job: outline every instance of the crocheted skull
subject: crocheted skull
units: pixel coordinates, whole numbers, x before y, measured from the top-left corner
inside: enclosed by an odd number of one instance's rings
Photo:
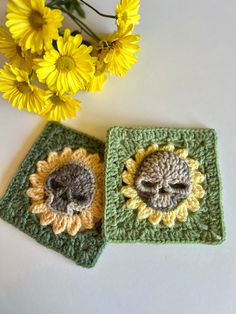
[[[46,181],[46,189],[48,193],[48,198],[47,202],[50,208],[55,211],[70,215],[72,215],[74,211],[81,211],[86,208],[88,208],[92,201],[95,193],[95,178],[92,170],[87,166],[81,163],[70,163],[61,167],[49,175]]]
[[[192,187],[189,174],[189,169],[187,163],[173,152],[163,151],[159,151],[150,154],[144,158],[137,172],[135,180],[135,187],[141,199],[152,208],[156,210],[167,211],[174,210],[179,200],[185,198],[190,194]]]

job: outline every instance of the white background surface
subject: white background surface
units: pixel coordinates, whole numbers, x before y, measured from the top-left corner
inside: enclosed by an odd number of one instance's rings
[[[233,314],[236,310],[236,251],[235,242],[236,230],[235,207],[235,170],[236,150],[235,146],[236,118],[235,102],[236,98],[236,18],[236,0],[142,0],[141,25],[137,30],[142,36],[142,49],[139,62],[124,79],[110,79],[103,91],[97,94],[83,94],[79,96],[83,103],[81,111],[76,118],[65,124],[105,140],[106,130],[113,125],[131,126],[210,127],[217,129],[219,140],[219,153],[224,191],[223,200],[227,233],[227,240],[223,245],[217,246],[193,245],[114,245],[107,245],[95,268],[89,270],[79,267],[59,254],[45,248],[23,233],[5,222],[0,221],[0,314],[62,314],[67,313],[90,314],[131,314],[181,313],[202,314]],[[0,193],[1,196],[25,155],[44,126],[46,122],[38,116],[13,109],[1,98],[0,103]],[[104,32],[113,30],[113,22],[89,14],[90,24]],[[112,14],[115,6],[115,0],[89,0],[101,10]],[[6,1],[1,2],[1,20],[3,20]]]

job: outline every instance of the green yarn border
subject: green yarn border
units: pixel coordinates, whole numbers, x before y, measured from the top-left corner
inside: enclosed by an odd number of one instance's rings
[[[38,160],[44,160],[50,151],[61,151],[66,145],[74,149],[82,146],[92,153],[98,153],[104,160],[104,143],[93,137],[66,127],[56,122],[49,122],[39,137],[35,142],[20,166],[16,174],[12,180],[6,192],[0,201],[0,217],[9,223],[15,226],[19,229],[33,238],[41,244],[60,253],[74,261],[77,264],[89,268],[94,266],[102,251],[105,244],[101,232],[101,224],[96,226],[95,230],[87,230],[72,237],[66,234],[55,235],[50,226],[45,227],[40,225],[37,215],[30,213],[28,209],[30,202],[29,198],[26,194],[29,184],[28,176],[36,171],[36,164]]]
[[[217,149],[217,136],[214,129],[158,128],[131,128],[113,127],[108,132],[105,154],[105,207],[103,227],[103,232],[106,242],[116,242],[120,243],[127,242],[157,243],[161,244],[168,243],[190,243],[221,244],[225,239],[225,230],[222,205],[222,186],[218,164]],[[124,169],[124,163],[128,158],[133,157],[136,151],[141,148],[148,146],[153,143],[162,144],[172,143],[177,147],[186,147],[189,151],[189,155],[200,162],[200,171],[207,177],[203,184],[206,194],[201,203],[201,209],[197,212],[189,215],[186,223],[176,222],[174,226],[170,228],[161,224],[154,226],[146,220],[137,220],[135,211],[128,209],[125,203],[125,198],[120,192],[122,185],[122,180],[121,176]]]

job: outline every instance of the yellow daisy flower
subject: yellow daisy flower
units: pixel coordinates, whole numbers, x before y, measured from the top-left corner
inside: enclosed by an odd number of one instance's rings
[[[88,85],[87,90],[90,92],[100,91],[102,90],[105,83],[107,79],[107,76],[105,71],[106,69],[106,67],[104,63],[97,61],[95,68],[95,72],[94,75]]]
[[[8,58],[10,62],[13,66],[26,71],[29,72],[31,71],[33,63],[32,56],[30,52],[31,51],[23,51],[20,46],[16,44],[9,31],[2,26],[0,24],[0,53],[4,54],[6,58]]]
[[[39,161],[37,164],[37,172],[29,176],[31,187],[27,190],[27,194],[31,199],[30,211],[40,217],[40,224],[44,226],[51,225],[54,233],[58,234],[65,232],[72,236],[76,235],[80,231],[93,228],[96,222],[100,220],[102,216],[103,204],[103,166],[98,154],[91,154],[82,148],[73,151],[67,147],[60,152],[50,152],[46,160]]]
[[[57,44],[58,51],[54,49],[46,51],[42,59],[36,59],[35,61],[38,67],[36,70],[38,78],[41,82],[46,83],[50,89],[56,89],[62,93],[65,92],[69,92],[74,94],[80,89],[85,89],[87,85],[93,76],[94,72],[94,60],[90,54],[93,48],[82,44],[82,36],[79,34],[75,36],[71,36],[70,30],[66,29],[63,37],[58,37]]]
[[[126,24],[130,24],[134,25],[135,24],[139,24],[140,15],[138,13],[140,5],[140,1],[138,0],[121,0],[120,3],[118,3],[116,7],[117,25],[119,25],[124,22]]]
[[[60,10],[52,10],[45,6],[45,0],[9,0],[7,3],[7,20],[6,25],[8,26],[11,33],[13,37],[20,46],[25,50],[31,49],[31,52],[41,54],[45,46],[50,45],[52,40],[58,38],[58,28],[60,28],[62,24],[63,17]]]
[[[204,197],[205,192],[201,184],[205,180],[204,175],[198,170],[199,162],[193,159],[188,156],[188,150],[181,148],[176,148],[171,144],[160,146],[153,144],[145,149],[141,149],[136,152],[135,157],[127,160],[125,164],[126,168],[122,175],[123,181],[126,185],[122,186],[121,193],[128,199],[126,203],[127,207],[137,211],[137,219],[148,219],[151,224],[155,225],[162,223],[169,227],[174,226],[176,219],[180,222],[185,222],[190,212],[197,212],[200,208],[199,200]],[[159,161],[155,164],[157,156],[154,153],[160,152]],[[151,171],[151,176],[146,171]]]
[[[28,73],[17,68],[13,67],[9,64],[6,64],[3,69],[0,69],[0,90],[3,94],[3,98],[8,99],[10,103],[11,103],[13,107],[17,107],[19,110],[24,109],[28,110],[29,112],[33,112],[40,113],[42,109],[42,106],[44,94],[43,90],[31,84]]]
[[[117,31],[110,35],[103,37],[96,48],[100,58],[106,65],[109,72],[116,75],[124,76],[129,69],[137,62],[137,56],[134,54],[139,50],[138,41],[140,40],[140,36],[131,34],[133,27],[132,25],[126,27],[123,22],[119,27]]]
[[[41,114],[45,116],[48,120],[52,120],[59,121],[74,117],[76,116],[76,110],[80,110],[80,102],[72,97],[71,95],[57,93],[53,91],[46,91],[45,93],[44,102],[44,106],[42,111]]]

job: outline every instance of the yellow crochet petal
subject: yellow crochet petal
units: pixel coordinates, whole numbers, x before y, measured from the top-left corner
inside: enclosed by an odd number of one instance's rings
[[[71,160],[72,152],[71,148],[65,147],[67,148],[64,148],[60,155],[60,161],[64,163],[65,162],[69,162],[67,161]]]
[[[152,216],[153,210],[154,209],[149,208],[151,207],[145,206],[147,205],[143,203],[143,204],[139,206],[137,218],[141,220],[144,219],[148,218],[151,214]]]
[[[129,173],[134,174],[136,173],[137,169],[137,163],[131,158],[129,159],[125,162],[125,164],[127,169]]]
[[[74,215],[70,217],[68,217],[67,226],[67,233],[72,236],[76,235],[78,232],[81,226],[81,220],[79,216],[78,215]]]
[[[44,183],[42,182],[44,182],[43,177],[37,174],[31,174],[29,178],[30,182],[31,183],[33,187],[42,187]]]
[[[82,160],[86,157],[87,153],[85,149],[82,148],[78,148],[80,149],[75,150],[73,154],[72,155],[72,159],[75,160],[79,160],[83,159]]]
[[[181,222],[185,222],[187,220],[188,214],[188,208],[186,204],[187,203],[183,203],[181,204],[177,207],[176,212],[177,213],[176,218]]]
[[[47,205],[44,203],[33,203],[32,205],[31,203],[30,210],[31,212],[35,214],[37,214],[42,213],[47,211],[48,209]]]
[[[141,199],[137,196],[137,197],[130,199],[126,202],[127,207],[131,209],[136,209],[143,203]]]
[[[55,219],[57,215],[57,214],[54,213],[50,211],[47,211],[43,213],[40,216],[40,224],[44,226],[51,224]]]
[[[185,202],[189,211],[194,212],[198,211],[200,208],[200,206],[199,202],[194,195],[191,194],[186,200]]]
[[[164,145],[158,149],[161,151],[166,151],[173,152],[175,148],[173,144],[167,144],[169,145]]]
[[[160,211],[156,211],[150,215],[148,219],[150,223],[153,223],[151,224],[155,225],[159,224],[162,219],[162,212]]]
[[[40,188],[29,188],[26,193],[27,193],[27,197],[28,196],[31,198],[33,199],[31,200],[40,201],[44,199],[44,191],[43,187],[38,187]]]
[[[141,163],[145,156],[145,151],[144,149],[139,149],[136,153],[135,155],[135,159],[138,165]]]
[[[65,215],[57,215],[54,221],[53,222],[53,231],[55,234],[59,234],[63,232],[64,231],[65,231],[67,224],[68,217]]]
[[[162,214],[162,218],[163,224],[167,225],[169,227],[173,226],[175,222],[175,219],[176,215],[175,211],[170,211],[172,212],[163,212]]]
[[[86,211],[82,211],[82,213],[80,215],[81,223],[81,227],[82,225],[83,229],[92,229],[94,226],[93,216],[90,210],[84,210]]]
[[[201,183],[205,180],[205,177],[201,172],[197,171],[195,172],[193,172],[193,174],[191,176],[192,181],[194,184]]]
[[[197,184],[193,186],[192,194],[197,198],[200,199],[204,197],[205,193],[205,192],[203,188],[200,184]]]
[[[133,188],[129,186],[124,186],[123,188],[122,186],[121,193],[125,195],[124,196],[129,198],[133,198],[137,196],[137,191]]]
[[[52,165],[58,164],[59,160],[59,157],[57,152],[50,152],[48,156],[47,160],[49,164],[54,164]]]
[[[100,162],[100,158],[98,154],[91,154],[87,156],[84,160],[85,163],[90,163],[88,164],[92,165],[96,164]]]
[[[189,158],[187,158],[187,162],[189,167],[191,171],[193,171],[199,168],[199,162],[196,160]]]
[[[127,171],[124,171],[122,175],[122,178],[123,182],[129,185],[133,185],[134,183],[134,176]]]
[[[175,152],[179,157],[184,159],[187,158],[188,154],[188,150],[186,149],[178,149],[176,150],[175,151]]]
[[[41,174],[41,173],[44,174],[44,175],[49,173],[51,169],[51,168],[46,161],[38,161],[37,164],[37,172]]]
[[[153,144],[149,146],[146,150],[145,154],[146,156],[154,152],[158,151],[158,146],[159,148],[158,144]]]

